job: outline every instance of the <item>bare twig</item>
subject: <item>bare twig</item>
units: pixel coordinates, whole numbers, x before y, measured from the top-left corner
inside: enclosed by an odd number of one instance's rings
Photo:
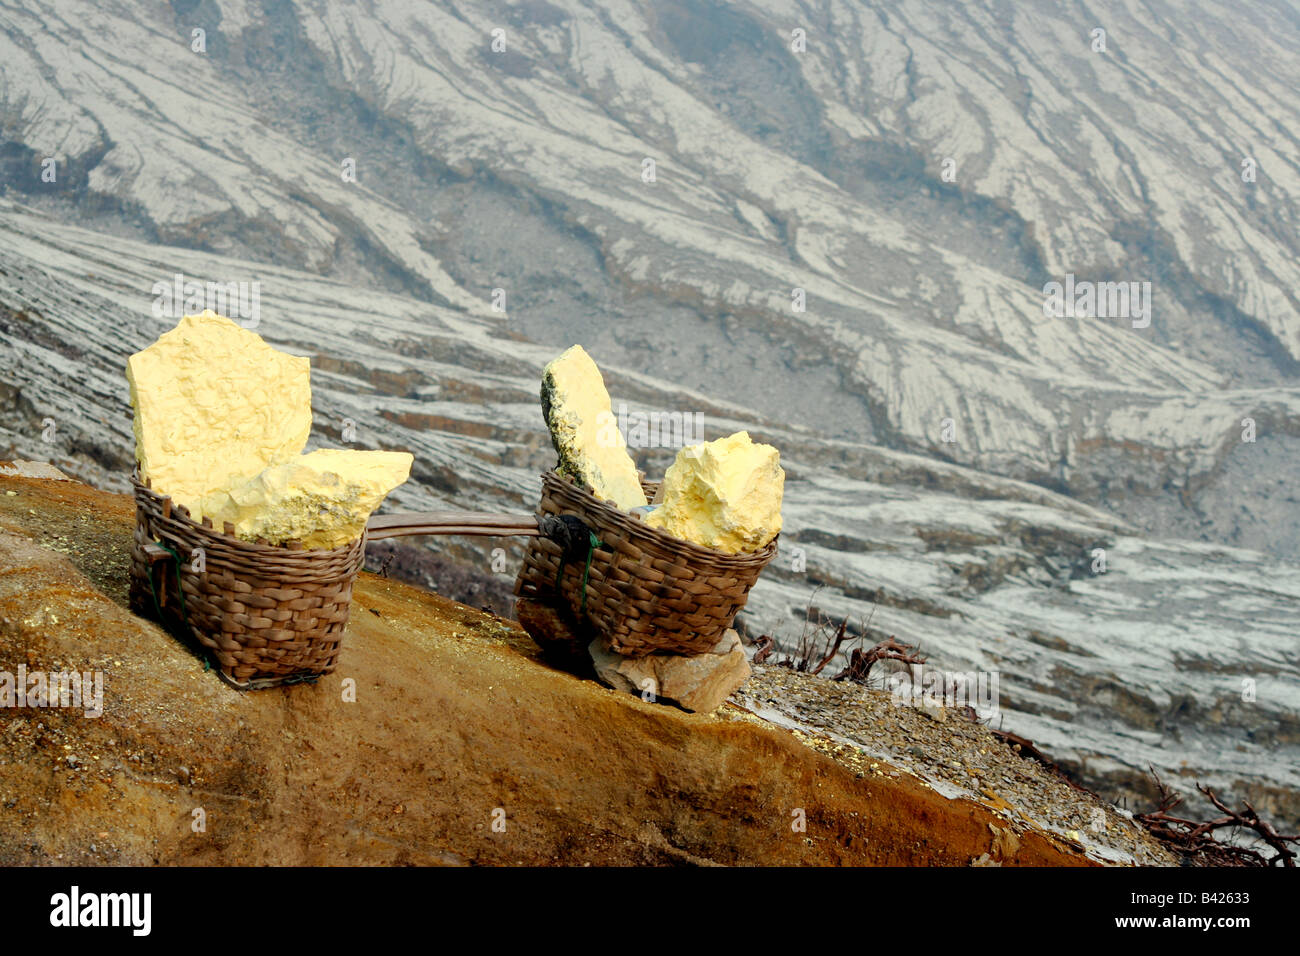
[[[1149,768],[1159,791],[1159,801],[1156,810],[1134,816],[1155,838],[1199,863],[1212,866],[1296,866],[1296,853],[1289,844],[1300,844],[1300,835],[1283,835],[1261,818],[1249,801],[1243,801],[1244,810],[1232,810],[1208,786],[1197,784],[1197,788],[1224,816],[1201,822],[1175,816],[1170,813],[1183,803],[1183,798],[1173,793],[1159,777],[1153,768]],[[1226,828],[1233,831],[1248,830],[1258,835],[1277,855],[1269,857],[1254,849],[1220,842],[1214,832]]]
[[[899,642],[893,635],[864,652],[860,649],[853,650],[847,667],[832,679],[837,680],[847,680],[866,685],[873,665],[882,660],[895,660],[906,664],[910,667],[924,664],[928,659],[919,654],[919,648]]]
[[[815,674],[819,674],[823,669],[838,653],[841,645],[845,639],[847,622],[847,617],[839,625],[835,633],[834,640],[830,645],[825,655],[817,665],[811,669],[810,673]]]

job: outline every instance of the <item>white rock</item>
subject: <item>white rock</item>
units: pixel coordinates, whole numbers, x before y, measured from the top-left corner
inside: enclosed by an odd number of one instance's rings
[[[640,658],[630,658],[605,650],[599,641],[593,641],[588,649],[598,676],[607,686],[641,696],[647,700],[669,701],[691,711],[708,712],[715,710],[749,678],[751,671],[736,631],[729,629],[714,648],[702,654],[689,656],[673,655],[651,655]]]

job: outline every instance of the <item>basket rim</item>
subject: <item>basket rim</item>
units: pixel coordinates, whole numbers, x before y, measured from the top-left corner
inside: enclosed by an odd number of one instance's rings
[[[646,524],[642,516],[622,509],[596,496],[591,488],[552,469],[541,474],[543,485],[554,484],[589,499],[584,505],[600,511],[626,528],[632,533],[645,538],[661,549],[680,551],[700,561],[706,561],[716,566],[746,568],[769,563],[777,552],[780,533],[759,551],[732,553],[680,538]],[[656,486],[660,482],[648,482]]]
[[[297,559],[317,559],[342,555],[355,547],[359,539],[364,545],[365,533],[333,549],[290,547],[246,540],[195,520],[188,508],[176,502],[171,495],[163,494],[153,489],[149,479],[141,479],[138,461],[131,474],[130,479],[136,498],[150,498],[160,503],[171,501],[171,518],[194,530],[198,534],[209,537],[227,546],[247,553],[249,557],[293,556]]]

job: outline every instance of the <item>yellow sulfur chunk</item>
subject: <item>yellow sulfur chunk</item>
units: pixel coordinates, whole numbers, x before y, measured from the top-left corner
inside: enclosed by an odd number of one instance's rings
[[[592,488],[596,496],[626,510],[647,504],[635,464],[628,452],[611,409],[610,399],[598,367],[580,345],[575,345],[544,367],[541,395],[543,411],[559,458],[557,470]]]
[[[777,449],[769,445],[753,443],[748,433],[743,431],[722,439],[683,448],[667,471],[662,488],[662,503],[645,517],[647,524],[682,539],[731,553],[759,551],[776,537],[782,526],[781,512],[784,478]]]
[[[154,489],[193,511],[199,499],[211,491],[249,479],[268,467],[295,458],[304,448],[312,425],[308,358],[287,355],[266,344],[260,336],[209,310],[200,315],[186,316],[152,345],[128,358],[127,372],[134,415],[136,454],[142,477],[151,479]]]
[[[317,450],[284,464],[276,464],[229,491],[215,491],[204,498],[195,514],[211,518],[215,530],[221,531],[228,520],[234,525],[236,536],[247,541],[261,537],[276,545],[298,538],[306,548],[336,548],[360,536],[368,519],[387,494],[407,480],[414,457],[406,452],[339,450]]]

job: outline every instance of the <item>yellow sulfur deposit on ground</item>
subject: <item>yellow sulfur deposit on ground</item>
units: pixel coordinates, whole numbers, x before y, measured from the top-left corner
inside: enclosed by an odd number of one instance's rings
[[[307,548],[336,548],[360,536],[372,511],[408,477],[414,458],[406,452],[323,450],[301,455],[312,426],[308,359],[282,353],[228,319],[209,311],[186,317],[151,346],[129,357],[127,372],[135,414],[137,456],[143,476],[151,479],[154,490],[187,507],[196,521],[208,516],[218,533],[228,521],[242,540],[264,538],[276,546],[297,538]]]
[[[287,355],[266,344],[260,336],[208,310],[199,315],[185,317],[152,345],[128,358],[127,375],[134,412],[134,429],[142,477],[152,479],[154,487],[190,509],[208,492],[252,477],[270,465],[286,462],[301,453],[312,427],[308,358]]]
[[[543,411],[559,456],[558,471],[590,486],[597,497],[627,509],[646,505],[647,501],[640,484],[636,466],[628,452],[611,409],[610,399],[598,367],[580,345],[574,345],[544,368],[541,395]]]
[[[199,509],[220,531],[228,520],[234,525],[236,536],[249,541],[262,537],[275,544],[298,538],[306,548],[336,548],[361,535],[367,520],[388,493],[407,480],[414,456],[404,452],[341,450],[318,450],[284,464],[272,466],[252,479],[229,490],[214,491],[203,499]]]
[[[742,431],[722,439],[683,448],[667,471],[662,488],[662,503],[646,516],[646,524],[683,539],[731,553],[759,551],[774,539],[782,528],[781,509],[784,479],[777,449],[769,445],[753,443],[747,432]]]

